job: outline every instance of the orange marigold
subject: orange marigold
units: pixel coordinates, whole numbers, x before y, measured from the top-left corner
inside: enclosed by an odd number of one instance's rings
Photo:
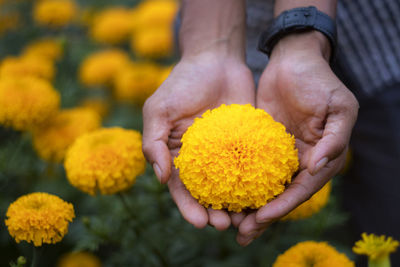
[[[100,129],[81,136],[75,142],[68,150],[65,160],[65,167],[67,174],[67,178],[72,185],[89,194],[94,195],[98,190],[103,194],[113,194],[127,189],[134,184],[136,177],[144,171],[145,167],[145,159],[142,152],[141,134],[137,131],[124,129],[116,127],[110,128]]]
[[[24,240],[29,243],[33,242],[34,246],[41,246],[42,243],[53,244],[61,241],[65,234],[67,234],[69,224],[75,216],[72,204],[66,202],[56,196],[45,193],[32,193],[21,197],[11,204],[7,210],[5,223],[11,236],[15,239],[17,243]]]
[[[77,13],[78,9],[77,5],[76,5],[75,1],[71,0],[42,0],[36,2],[34,7],[33,14],[34,19],[39,25],[43,25],[53,27],[61,27],[66,25],[73,21]]]
[[[307,242],[301,242],[294,246],[289,249],[281,255],[279,255],[277,259],[273,265],[273,267],[309,267],[313,266],[317,267],[355,267],[354,262],[348,259],[346,255],[338,252],[335,248],[324,242],[305,241]]]
[[[124,51],[117,49],[110,49],[96,52],[88,56],[82,63],[80,67],[79,73],[81,82],[87,86],[99,86],[110,85],[114,79],[116,73],[122,69],[129,64],[129,57]]]
[[[295,220],[304,219],[310,217],[314,214],[319,212],[327,203],[328,202],[331,190],[331,181],[330,181],[324,186],[308,200],[299,206],[284,217],[283,216],[282,220]]]
[[[172,27],[166,26],[165,27],[149,28],[144,28],[140,30],[136,31],[132,38],[131,43],[131,48],[138,56],[146,58],[150,58],[155,59],[168,57],[172,56],[173,52],[174,44],[174,40]]]
[[[29,54],[19,57],[8,57],[4,59],[1,63],[0,68],[0,77],[8,77],[13,76],[20,77],[29,76],[33,76],[49,80],[51,80],[55,74],[55,70],[53,62],[41,56]]]
[[[161,73],[161,70],[159,66],[153,63],[133,63],[128,66],[124,68],[116,74],[114,82],[114,94],[116,99],[122,101],[126,101],[134,103],[140,105],[142,105],[147,98],[157,89],[159,77]]]
[[[51,118],[46,124],[41,127],[39,127],[33,131],[33,140],[34,146],[40,157],[45,160],[56,162],[61,162],[64,158],[67,148],[80,136],[94,130],[100,127],[101,120],[98,114],[92,110],[85,108],[75,108],[69,109],[62,110],[56,115]]]
[[[57,267],[101,267],[101,263],[98,257],[97,258],[94,254],[87,252],[82,251],[80,252],[75,252],[69,253],[63,256],[60,260],[57,265]]]
[[[92,38],[96,41],[101,43],[112,44],[117,44],[127,40],[129,36],[133,30],[133,23],[134,19],[131,10],[123,7],[115,7],[106,9],[95,15],[90,29]]]
[[[33,77],[4,77],[0,78],[0,123],[18,130],[28,130],[36,126],[42,125],[45,122],[58,111],[60,100],[59,94],[48,81]]]
[[[233,104],[228,106],[222,105],[218,108],[206,111],[201,118],[197,118],[184,134],[181,140],[182,144],[179,155],[174,161],[175,165],[179,170],[180,178],[194,198],[206,207],[210,206],[215,209],[226,208],[230,211],[239,212],[243,209],[250,208],[256,209],[264,205],[285,190],[285,185],[291,182],[292,176],[299,166],[294,137],[287,133],[285,127],[280,123],[274,121],[272,117],[263,110],[254,108],[250,104],[246,105]]]

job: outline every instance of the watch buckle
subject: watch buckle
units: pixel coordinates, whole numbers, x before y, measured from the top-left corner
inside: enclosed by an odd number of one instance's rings
[[[284,16],[283,15],[283,20],[281,25],[281,29],[284,30],[293,26],[297,24],[301,24],[303,28],[307,28],[314,27],[316,19],[317,13],[317,8],[313,6],[309,6],[309,7],[299,9],[295,19],[291,16],[287,15],[288,11],[283,12]]]

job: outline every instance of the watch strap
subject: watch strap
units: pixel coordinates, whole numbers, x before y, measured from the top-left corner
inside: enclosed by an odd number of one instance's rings
[[[319,11],[314,5],[309,7],[301,7],[285,11],[278,16],[267,31],[263,32],[259,40],[258,49],[268,55],[270,55],[275,44],[282,38],[289,33],[306,31],[311,30],[317,30],[324,34],[329,40],[331,45],[332,51],[331,59],[333,59],[335,55],[337,43],[337,33],[335,20],[326,14]]]

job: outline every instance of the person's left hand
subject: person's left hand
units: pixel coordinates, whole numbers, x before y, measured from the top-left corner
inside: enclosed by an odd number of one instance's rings
[[[333,176],[341,169],[345,160],[348,145],[352,129],[357,117],[358,103],[353,95],[335,75],[332,71],[327,60],[329,53],[329,44],[324,36],[318,32],[309,32],[285,37],[274,48],[269,63],[260,80],[256,100],[256,107],[264,109],[278,121],[284,124],[289,132],[295,136],[299,155],[300,164],[298,173],[286,190],[275,199],[259,209],[246,215],[242,213],[231,215],[233,225],[238,227],[237,243],[244,246],[260,235],[272,223],[285,215],[312,196],[316,192]]]

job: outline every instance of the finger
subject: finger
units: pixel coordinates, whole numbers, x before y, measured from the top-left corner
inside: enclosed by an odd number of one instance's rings
[[[237,213],[234,212],[232,212],[230,213],[232,224],[235,227],[239,227],[240,223],[243,221],[246,216],[247,215],[243,212]]]
[[[310,175],[308,171],[304,170],[300,172],[284,192],[275,199],[259,209],[256,215],[256,222],[261,223],[270,223],[286,215],[287,214],[299,205],[310,198],[314,193],[321,189],[324,184],[335,174],[336,167],[342,165],[343,158],[345,157],[345,152],[337,159],[330,162],[314,176]]]
[[[244,236],[238,233],[236,237],[236,242],[237,240],[238,244],[244,247],[248,245],[253,241],[262,235],[266,228],[265,229],[261,229],[256,231],[255,233],[250,236]]]
[[[162,183],[166,183],[171,175],[171,157],[167,145],[168,136],[170,131],[170,126],[167,120],[166,114],[161,107],[153,108],[152,107],[151,101],[146,101],[143,110],[143,152],[148,162],[152,165],[158,180]]]
[[[220,210],[215,210],[211,208],[209,208],[207,209],[209,218],[209,223],[213,226],[218,230],[223,231],[221,230],[225,230],[230,226],[231,222],[231,219],[226,211]]]
[[[169,137],[168,140],[167,145],[170,150],[173,149],[180,148],[182,146],[181,139],[177,139]]]
[[[310,174],[315,174],[330,161],[338,157],[347,147],[350,139],[351,133],[357,117],[358,108],[358,104],[353,95],[349,92],[347,95],[339,94],[333,95],[330,104],[322,138],[318,142],[312,150],[307,166]]]
[[[245,217],[247,218],[245,218],[240,224],[238,229],[238,233],[236,239],[238,243],[242,246],[246,246],[257,237],[268,227],[270,223],[257,223],[256,220],[256,213],[254,212]]]
[[[204,228],[207,224],[209,220],[208,214],[205,208],[198,203],[196,199],[195,200],[187,190],[184,185],[181,181],[178,176],[178,171],[175,169],[173,169],[171,178],[168,183],[168,185],[171,195],[184,219],[195,226],[197,228]]]

